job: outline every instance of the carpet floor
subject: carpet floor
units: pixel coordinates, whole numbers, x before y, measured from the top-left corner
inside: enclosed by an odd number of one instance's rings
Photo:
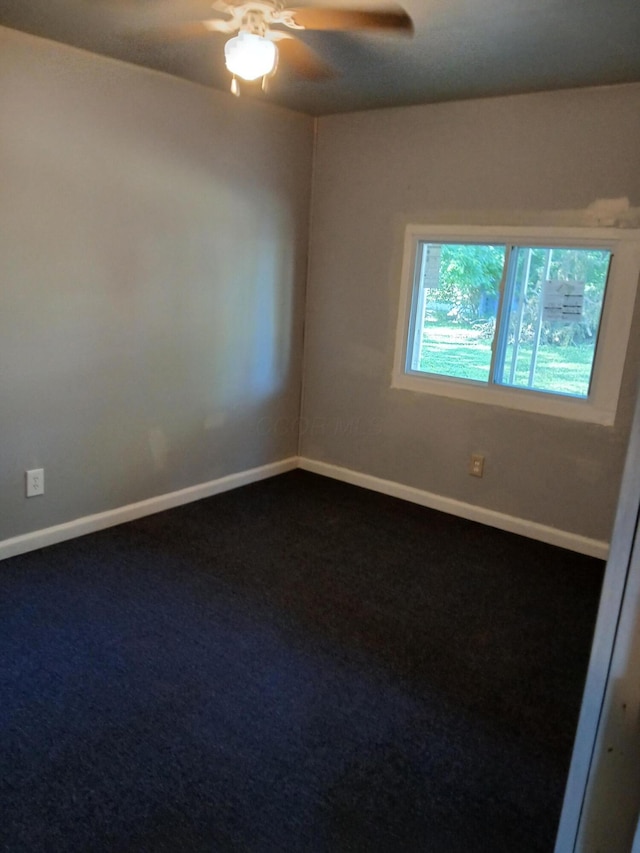
[[[298,470],[251,486],[9,560],[0,565],[0,849],[12,853],[177,853],[181,851],[314,852],[552,853],[585,676],[603,573],[602,562]]]

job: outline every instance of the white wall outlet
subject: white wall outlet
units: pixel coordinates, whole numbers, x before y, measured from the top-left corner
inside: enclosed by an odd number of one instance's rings
[[[484,456],[480,454],[472,454],[470,458],[469,469],[469,475],[477,477],[483,477],[484,465]]]
[[[44,469],[34,469],[26,471],[26,497],[31,497],[44,494]]]

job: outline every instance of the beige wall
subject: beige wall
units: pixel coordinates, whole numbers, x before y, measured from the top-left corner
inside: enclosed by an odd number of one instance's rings
[[[339,115],[320,119],[313,193],[310,278],[308,282],[302,455],[591,538],[607,540],[610,536],[632,409],[639,352],[636,321],[615,427],[604,427],[404,391],[390,389],[399,295],[399,260],[404,224],[421,221],[519,224],[544,221],[540,211],[582,210],[599,198],[629,197],[632,205],[640,205],[640,86],[633,85]],[[482,480],[467,476],[467,461],[472,450],[486,454],[486,473]]]
[[[302,334],[313,123],[308,118],[0,28],[0,422],[0,539],[161,494],[296,454],[297,435],[264,427],[280,418],[296,419],[299,408]],[[46,495],[28,501],[24,497],[24,470],[33,467],[45,467]]]

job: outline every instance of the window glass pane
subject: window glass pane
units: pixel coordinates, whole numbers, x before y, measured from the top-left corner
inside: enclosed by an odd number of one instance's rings
[[[496,364],[496,382],[506,385],[584,398],[588,396],[611,252],[599,249],[518,247],[512,250],[510,265],[515,274],[509,276],[505,299],[505,321],[502,326],[503,346],[497,349],[503,354],[503,362]]]
[[[496,323],[496,316],[505,255],[505,246],[424,242],[419,244],[416,262],[416,286],[414,296],[414,325],[413,344],[409,362],[412,370],[456,378],[488,382],[492,357],[492,344]]]

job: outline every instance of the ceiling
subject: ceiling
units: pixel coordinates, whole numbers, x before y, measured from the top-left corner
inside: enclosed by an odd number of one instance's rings
[[[305,32],[302,37],[306,44],[338,70],[337,77],[320,83],[297,79],[284,67],[279,68],[268,93],[243,90],[243,96],[261,98],[313,115],[391,106],[436,102],[566,88],[640,81],[640,0],[403,0],[402,4],[414,21],[414,37],[386,33]],[[182,41],[148,34],[154,27],[209,17],[210,0],[0,0],[0,24],[227,91],[230,80],[223,58],[224,35],[214,32],[205,38]],[[291,4],[383,9],[389,6],[382,0],[319,0],[315,2],[296,0]]]

